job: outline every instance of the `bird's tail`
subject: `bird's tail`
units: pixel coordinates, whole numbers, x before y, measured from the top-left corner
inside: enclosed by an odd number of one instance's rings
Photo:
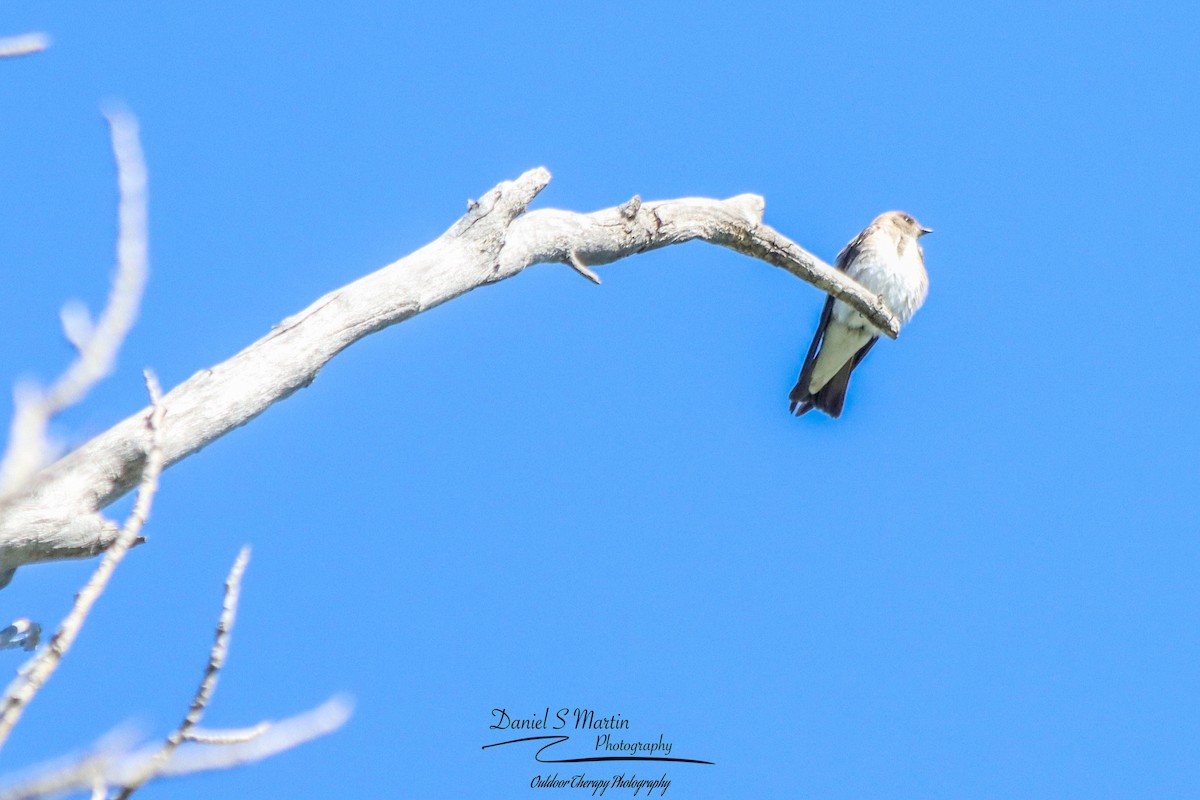
[[[815,408],[835,418],[839,417],[843,409],[850,376],[858,359],[851,359],[816,393],[809,392],[807,385],[811,379],[811,369],[808,375],[802,374],[799,380],[789,394],[791,412],[800,416]]]

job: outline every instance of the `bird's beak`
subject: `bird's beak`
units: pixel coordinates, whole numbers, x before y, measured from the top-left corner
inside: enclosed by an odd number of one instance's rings
[[[919,237],[932,233],[934,231],[931,229],[922,227],[920,230]]]

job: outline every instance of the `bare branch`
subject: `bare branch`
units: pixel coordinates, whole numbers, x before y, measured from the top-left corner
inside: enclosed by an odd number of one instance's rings
[[[31,476],[52,460],[55,448],[46,437],[46,426],[54,416],[81,400],[88,390],[111,371],[118,351],[137,315],[147,276],[147,249],[146,170],[139,140],[136,120],[124,111],[112,111],[107,114],[117,172],[119,195],[116,271],[105,309],[94,326],[82,323],[83,315],[78,304],[69,304],[63,313],[64,329],[68,338],[78,349],[77,358],[45,393],[32,384],[21,385],[15,395],[15,410],[6,453],[0,464],[0,498],[22,489]]]
[[[199,723],[216,687],[220,670],[228,655],[230,637],[236,617],[242,578],[250,557],[250,548],[246,546],[241,549],[225,582],[225,592],[222,610],[217,626],[213,643],[203,677],[186,715],[178,728],[168,739],[167,745],[178,746]]]
[[[177,751],[160,772],[160,776],[177,776],[230,768],[259,761],[294,748],[299,745],[336,731],[349,719],[352,708],[347,699],[335,697],[315,709],[285,720],[271,723],[267,732],[242,743],[219,747],[191,747]],[[129,771],[124,771],[119,775],[127,775]]]
[[[875,295],[761,222],[765,201],[752,194],[721,200],[698,198],[643,203],[637,196],[623,205],[589,214],[547,209],[525,213],[529,203],[549,183],[549,173],[540,167],[492,189],[441,237],[405,258],[330,293],[275,326],[271,332],[225,362],[197,373],[166,395],[171,412],[163,442],[167,466],[189,456],[310,383],[329,360],[356,341],[481,286],[508,278],[537,263],[586,264],[588,269],[646,251],[693,240],[717,244],[782,267],[863,312],[885,335],[897,334],[898,321]],[[135,486],[143,464],[139,441],[142,417],[135,414],[39,473],[32,489],[0,502],[0,569],[43,561],[92,555],[109,545],[116,533],[97,512]]]
[[[4,744],[28,704],[51,676],[76,639],[94,604],[106,587],[115,569],[138,538],[148,516],[164,460],[161,433],[165,409],[157,379],[148,370],[145,376],[152,403],[145,420],[149,441],[144,451],[144,467],[134,507],[116,539],[87,583],[77,595],[72,608],[46,646],[21,668],[17,676],[8,686],[0,703],[0,748]]]
[[[59,759],[27,771],[27,775],[8,781],[6,787],[0,790],[0,800],[8,800],[56,797],[65,794],[91,790],[93,798],[106,796],[97,792],[106,792],[105,774],[109,771],[112,760],[119,757],[120,753],[111,748],[107,742],[102,742],[90,752],[72,759]]]
[[[226,580],[223,605],[204,673],[184,719],[161,745],[132,750],[127,736],[110,735],[88,753],[72,759],[61,759],[32,773],[32,777],[12,782],[8,789],[0,789],[0,800],[41,797],[90,790],[94,797],[106,797],[110,786],[120,787],[114,800],[125,800],[145,784],[159,777],[230,768],[269,757],[336,730],[350,717],[350,703],[337,697],[311,711],[276,723],[263,722],[249,729],[204,731],[197,727],[214,694],[220,671],[227,658],[231,633],[236,617],[242,578],[249,559],[249,548],[242,548]]]
[[[609,263],[643,252],[697,239],[720,245],[779,267],[846,302],[866,316],[883,333],[894,338],[899,332],[899,323],[883,302],[874,294],[762,222],[765,201],[759,196],[746,194],[721,201],[699,198],[644,203],[637,197],[620,207],[587,214],[551,209],[532,211],[512,223],[501,258],[497,280],[515,274],[531,264],[566,261],[577,268],[580,262],[592,267]]]
[[[50,44],[49,36],[39,31],[11,37],[0,38],[0,58],[18,57],[38,53],[48,48]]]
[[[116,800],[124,800],[153,777],[162,769],[182,743],[187,739],[201,719],[215,690],[220,670],[226,660],[231,632],[235,621],[241,586],[241,581],[250,556],[250,547],[243,547],[226,579],[223,607],[218,622],[214,640],[204,674],[187,713],[177,729],[168,736],[162,747],[147,764],[145,773],[137,776],[134,780],[126,782]]]
[[[218,747],[187,744],[177,750],[154,774],[155,778],[179,776],[231,768],[260,761],[336,731],[349,719],[351,707],[348,701],[335,697],[313,710],[269,724],[265,732],[239,742]],[[136,751],[114,744],[111,736],[91,751],[73,759],[62,759],[28,772],[26,777],[7,782],[0,790],[0,800],[29,800],[69,793],[94,791],[97,786],[125,786],[146,772],[161,751],[158,745]]]

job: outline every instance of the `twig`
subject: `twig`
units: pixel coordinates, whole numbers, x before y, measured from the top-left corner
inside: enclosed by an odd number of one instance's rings
[[[147,276],[147,228],[146,171],[135,118],[127,112],[114,110],[106,113],[116,166],[119,195],[116,271],[105,308],[94,327],[81,325],[78,305],[68,306],[63,315],[65,334],[78,348],[77,357],[45,393],[33,384],[20,385],[15,393],[15,408],[7,450],[0,464],[0,497],[16,492],[53,457],[55,447],[46,438],[46,428],[53,417],[81,400],[90,389],[111,371],[120,347],[137,316]]]
[[[265,732],[243,742],[217,747],[190,745],[180,748],[155,774],[155,778],[172,777],[225,769],[257,762],[338,730],[349,718],[352,708],[347,700],[335,697],[318,707],[290,718],[270,723]],[[161,750],[160,744],[134,752],[106,740],[87,753],[73,759],[59,760],[26,773],[27,777],[8,782],[0,791],[0,800],[30,800],[69,793],[95,791],[96,786],[125,786],[144,773]]]
[[[9,58],[35,54],[48,48],[50,44],[49,36],[39,31],[11,37],[0,38],[0,58]]]
[[[241,581],[250,556],[250,547],[243,547],[226,579],[223,607],[219,618],[213,643],[203,677],[194,696],[188,711],[179,726],[169,735],[161,748],[148,763],[145,772],[125,784],[117,795],[115,800],[125,800],[160,771],[178,748],[189,736],[202,717],[215,690],[220,670],[227,658],[230,636],[235,620],[240,595]]]
[[[252,727],[240,729],[212,730],[204,730],[197,727],[191,728],[183,737],[186,741],[210,745],[231,745],[249,742],[267,733],[271,728],[270,723],[262,722]]]
[[[335,697],[315,709],[285,720],[272,723],[266,732],[244,743],[218,747],[198,747],[178,750],[160,772],[160,776],[176,776],[228,768],[259,761],[335,731],[349,719],[353,707],[345,698]]]
[[[221,668],[227,659],[231,632],[235,621],[242,579],[249,557],[249,547],[242,549],[225,582],[224,602],[203,676],[183,720],[162,744],[134,751],[120,742],[128,737],[109,736],[89,752],[73,759],[62,759],[0,789],[0,800],[28,800],[72,792],[91,791],[93,798],[107,797],[109,786],[120,787],[113,800],[125,800],[145,784],[158,778],[229,768],[261,760],[337,730],[346,722],[352,710],[348,701],[336,697],[313,710],[275,723],[262,722],[251,728],[232,730],[201,730],[197,726],[213,696]]]
[[[104,778],[112,760],[119,756],[119,751],[111,748],[107,742],[103,741],[91,751],[73,759],[60,759],[28,771],[28,775],[11,782],[9,786],[0,791],[0,798],[7,800],[55,797],[69,793],[91,791],[94,798],[103,794],[97,795],[98,791],[104,792],[107,785]]]
[[[114,571],[138,537],[148,517],[164,460],[161,439],[162,422],[166,408],[162,401],[161,389],[155,376],[147,370],[145,377],[152,404],[146,422],[149,432],[149,444],[145,451],[145,466],[134,507],[116,539],[85,586],[77,595],[72,608],[44,649],[27,662],[7,688],[0,704],[0,748],[4,744],[28,704],[51,676],[74,642],[94,604],[106,587]]]

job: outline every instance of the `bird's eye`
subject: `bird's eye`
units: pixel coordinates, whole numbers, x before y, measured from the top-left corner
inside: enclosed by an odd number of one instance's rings
[[[906,223],[910,225],[915,224],[914,220],[911,216],[905,215],[903,218]]]

